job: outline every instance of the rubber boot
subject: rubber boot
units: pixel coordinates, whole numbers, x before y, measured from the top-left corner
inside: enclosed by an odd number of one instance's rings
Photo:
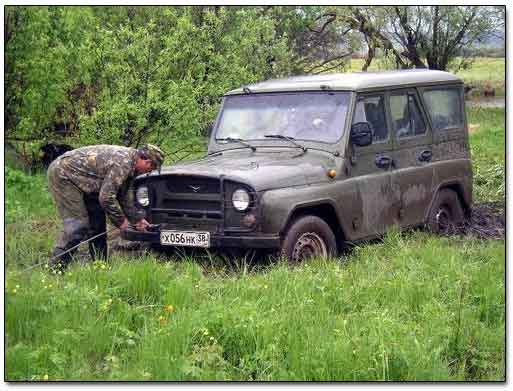
[[[105,232],[106,230],[106,218],[105,213],[101,207],[97,195],[88,195],[83,198],[85,202],[89,217],[89,238]],[[93,261],[97,260],[106,261],[108,256],[107,235],[105,234],[89,242],[89,251]]]

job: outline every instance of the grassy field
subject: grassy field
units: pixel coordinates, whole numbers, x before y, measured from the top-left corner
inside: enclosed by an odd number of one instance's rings
[[[441,237],[420,231],[388,234],[383,240],[357,247],[343,257],[327,260],[314,260],[294,269],[281,262],[257,264],[250,259],[227,259],[213,254],[194,257],[171,257],[150,252],[114,253],[109,263],[75,263],[64,276],[50,274],[45,268],[23,269],[46,260],[60,226],[42,174],[30,176],[8,168],[6,172],[5,282],[6,380],[478,380],[504,380],[505,373],[505,241],[454,237]],[[477,201],[504,200],[504,109],[476,109],[468,111],[469,122],[480,126],[470,135],[476,180],[474,189]]]
[[[472,85],[475,89],[471,95],[478,96],[482,95],[483,90],[493,88],[496,96],[505,96],[505,58],[483,58],[479,57],[474,59],[469,68],[455,73],[464,80],[465,84]],[[376,58],[371,64],[368,71],[385,70],[391,66]],[[364,63],[364,59],[350,59],[349,71],[355,72],[360,71]]]

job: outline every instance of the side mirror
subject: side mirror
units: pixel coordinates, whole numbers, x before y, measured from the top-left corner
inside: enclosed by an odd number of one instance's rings
[[[350,139],[352,143],[358,146],[367,146],[372,144],[372,132],[370,124],[367,122],[358,122],[351,125]]]

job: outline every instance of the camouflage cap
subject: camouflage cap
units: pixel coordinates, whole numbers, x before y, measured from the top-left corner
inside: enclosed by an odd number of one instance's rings
[[[140,148],[139,151],[141,154],[147,158],[152,160],[156,165],[159,170],[164,160],[165,156],[164,152],[158,147],[152,144],[146,144]]]

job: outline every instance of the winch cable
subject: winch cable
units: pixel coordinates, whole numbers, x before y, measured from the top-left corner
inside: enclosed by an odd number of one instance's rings
[[[27,268],[22,270],[22,272],[24,272],[50,262],[72,251],[77,248],[81,245],[89,242],[97,238],[107,234],[113,231],[118,228],[113,227],[113,228],[107,230],[103,232],[93,236],[81,242],[56,256],[52,257],[47,261],[42,262],[31,266]]]

